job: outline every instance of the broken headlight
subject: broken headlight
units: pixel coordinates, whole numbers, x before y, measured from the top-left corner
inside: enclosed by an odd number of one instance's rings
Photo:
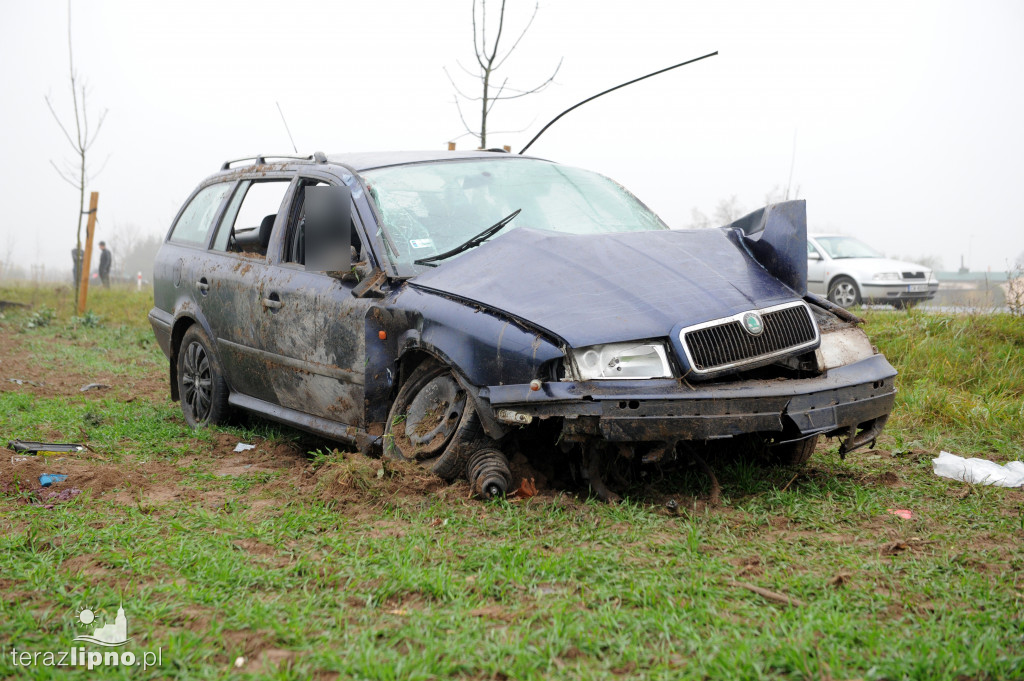
[[[589,346],[570,350],[571,355],[578,370],[580,380],[611,379],[643,379],[672,377],[672,372],[665,346],[660,343],[641,343],[629,342]]]
[[[849,327],[821,334],[821,342],[819,348],[815,350],[818,365],[820,369],[825,370],[845,366],[870,357],[874,355],[875,351],[866,334],[861,329],[854,327]]]

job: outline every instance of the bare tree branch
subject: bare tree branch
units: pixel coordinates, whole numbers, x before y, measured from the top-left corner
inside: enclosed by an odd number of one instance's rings
[[[471,136],[478,137],[477,133],[472,131],[468,131],[456,136],[448,138],[448,141],[454,141],[462,138],[467,136]]]
[[[70,178],[64,174],[64,172],[59,168],[56,165],[51,159],[50,162],[51,166],[53,166],[59,177],[69,184],[78,190],[79,186],[73,175]]]
[[[516,99],[541,92],[554,81],[562,64],[562,59],[548,78],[533,88],[523,90],[511,87],[507,77],[501,79],[501,83],[492,94],[492,78],[496,81],[498,77],[495,72],[502,67],[521,42],[531,27],[539,11],[539,3],[535,2],[534,9],[524,27],[506,51],[501,50],[505,21],[506,0],[501,0],[496,30],[492,41],[488,42],[487,0],[471,0],[471,20],[474,56],[479,68],[479,73],[473,73],[458,61],[458,66],[467,74],[479,79],[481,96],[474,97],[467,95],[457,84],[446,68],[445,73],[455,92],[455,101],[460,119],[466,129],[478,139],[481,147],[487,147],[488,119],[498,101]],[[480,103],[480,120],[478,132],[471,130],[461,109],[461,100]],[[477,9],[478,2],[480,6],[480,16],[478,22]]]
[[[489,65],[491,65],[491,71],[494,67],[493,64],[497,54],[502,33],[505,13],[505,0],[502,0],[497,34],[495,38],[492,51],[488,61]]]
[[[479,139],[479,134],[472,130],[466,121],[464,117],[457,97],[454,98],[456,104],[460,119],[468,133],[473,135]]]
[[[442,67],[445,74],[453,88],[459,96],[467,100],[472,101],[478,100],[481,98],[475,98],[465,94],[457,85],[451,77],[446,67]]]
[[[467,68],[458,60],[456,60],[456,64],[463,70],[463,72],[472,77],[475,78],[479,75],[474,73]]]
[[[480,67],[482,70],[486,69],[481,57],[481,54],[485,51],[478,48],[477,37],[476,8],[476,0],[471,0],[472,4],[472,20],[473,36],[474,54]],[[484,28],[483,34],[484,46],[486,43],[486,39],[485,26]],[[486,18],[486,11],[485,13],[486,4],[484,4],[484,21]]]
[[[91,183],[105,168],[111,156],[112,155],[108,153],[107,157],[104,160],[99,169],[94,173],[89,174],[87,180]]]
[[[507,59],[518,46],[520,42],[532,24],[539,9],[539,3],[536,3],[534,11],[522,32],[521,32],[519,36],[514,42],[512,46],[498,62],[494,67],[496,69],[500,68]]]
[[[86,150],[92,147],[99,133],[107,114],[109,110],[105,109],[101,115],[95,131],[92,136],[92,140],[87,143]]]
[[[77,147],[76,143],[73,140],[63,124],[60,120],[53,107],[48,95],[43,98],[44,99],[53,117],[68,141],[73,147]]]
[[[502,91],[503,91],[508,79],[506,78],[503,82],[495,96],[491,97],[489,106],[486,107],[486,113],[489,114],[495,103],[497,101],[502,98],[500,96]]]
[[[500,99],[504,100],[515,99],[528,95],[537,93],[543,91],[554,79],[560,67],[562,62],[560,61],[558,66],[553,74],[546,80],[538,86],[530,90],[525,91],[521,91],[517,94],[513,95],[509,95],[502,97],[492,97],[492,99]]]

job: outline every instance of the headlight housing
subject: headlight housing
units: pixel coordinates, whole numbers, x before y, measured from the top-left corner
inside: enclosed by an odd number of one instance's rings
[[[872,275],[872,279],[878,281],[898,281],[900,278],[900,274],[897,272],[882,272],[880,273],[876,273]]]
[[[664,343],[650,342],[641,343],[633,342],[596,345],[573,349],[569,351],[581,380],[667,378],[673,375]]]

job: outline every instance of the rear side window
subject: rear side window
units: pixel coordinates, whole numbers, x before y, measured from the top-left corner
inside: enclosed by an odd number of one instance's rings
[[[170,237],[171,241],[188,244],[205,245],[211,226],[220,206],[232,187],[232,183],[219,183],[205,188],[193,197],[173,227]]]
[[[233,252],[242,252],[266,255],[271,232],[291,180],[284,179],[254,182],[246,181],[239,186],[223,218],[213,245],[214,250]]]

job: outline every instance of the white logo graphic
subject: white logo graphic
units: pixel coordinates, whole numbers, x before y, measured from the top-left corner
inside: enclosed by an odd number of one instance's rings
[[[92,650],[82,645],[72,645],[68,650],[19,650],[13,647],[9,650],[0,649],[3,658],[10,657],[11,664],[16,667],[83,667],[89,670],[108,667],[131,667],[140,666],[143,671],[162,665],[162,649],[134,651],[125,649],[119,651],[109,649],[125,645],[132,640],[127,633],[127,620],[123,607],[119,607],[113,623],[100,624],[97,620],[97,615],[93,608],[84,608],[76,613],[76,622],[86,626],[96,623],[92,635],[78,635],[72,640],[105,647],[109,650]]]
[[[86,642],[109,647],[122,646],[131,640],[127,635],[127,622],[123,607],[119,607],[113,623],[97,627],[91,636],[83,635],[76,636],[73,640]],[[82,624],[89,625],[95,621],[95,613],[90,609],[86,608],[79,613],[78,618]]]

